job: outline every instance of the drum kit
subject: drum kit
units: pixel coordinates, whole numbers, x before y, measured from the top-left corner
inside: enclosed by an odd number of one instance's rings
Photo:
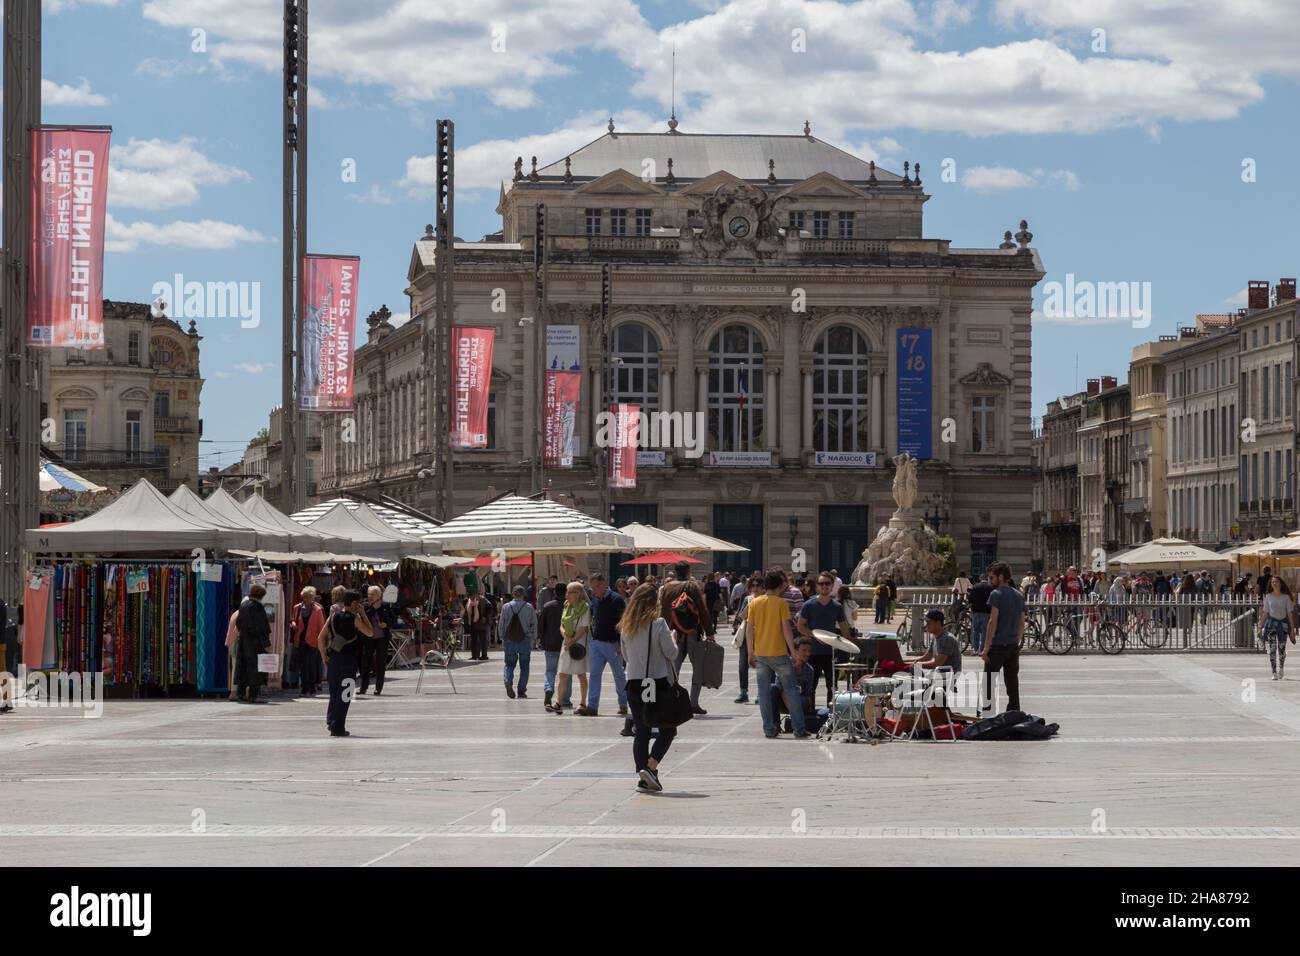
[[[928,725],[933,732],[935,710],[947,713],[949,723],[952,719],[944,690],[938,690],[941,699],[936,707],[934,681],[936,672],[906,672],[885,676],[870,676],[871,666],[853,662],[861,653],[859,646],[830,631],[813,630],[814,639],[851,657],[849,662],[835,664],[836,689],[830,717],[817,735],[831,740],[838,734],[844,734],[846,742],[869,741],[874,745],[882,739],[914,739],[918,727]],[[886,710],[896,710],[898,717],[892,730],[887,730],[880,722]],[[897,639],[891,632],[868,635],[880,642]],[[839,691],[839,679],[845,679],[847,689]],[[947,675],[940,674],[940,686],[945,688]],[[893,655],[897,655],[896,645],[890,645]]]

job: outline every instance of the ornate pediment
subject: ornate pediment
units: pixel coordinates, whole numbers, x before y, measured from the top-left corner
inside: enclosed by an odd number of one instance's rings
[[[663,195],[665,190],[651,182],[647,182],[628,171],[623,169],[617,169],[599,178],[575,188],[572,192],[580,194],[622,194]]]
[[[974,371],[960,378],[959,382],[964,385],[1003,387],[1012,385],[1012,379],[993,369],[991,363],[985,362],[980,362]]]
[[[100,398],[96,391],[84,387],[72,386],[63,389],[56,393],[55,397],[62,402],[77,401],[96,401]]]
[[[831,198],[867,199],[869,195],[828,172],[820,172],[787,188],[779,194],[780,198],[797,198],[808,197]]]
[[[729,184],[747,189],[757,189],[752,185],[724,170],[716,172],[685,187],[678,191],[678,195],[711,194],[720,186]]]

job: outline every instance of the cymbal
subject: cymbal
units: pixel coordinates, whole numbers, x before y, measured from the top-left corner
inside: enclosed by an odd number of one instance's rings
[[[816,640],[833,648],[856,656],[860,650],[857,645],[845,639],[840,635],[830,631],[819,629],[815,629],[811,632]]]

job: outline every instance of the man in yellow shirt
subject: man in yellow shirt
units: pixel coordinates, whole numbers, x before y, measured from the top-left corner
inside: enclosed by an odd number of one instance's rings
[[[760,711],[765,735],[769,739],[778,737],[779,727],[771,696],[766,690],[775,680],[779,682],[785,699],[792,702],[800,699],[791,658],[794,652],[793,628],[788,604],[782,594],[786,578],[780,570],[770,570],[764,576],[764,594],[751,600],[746,611],[746,642],[750,665],[755,667]],[[795,707],[790,715],[795,738],[806,738],[810,736],[805,727],[803,709]]]

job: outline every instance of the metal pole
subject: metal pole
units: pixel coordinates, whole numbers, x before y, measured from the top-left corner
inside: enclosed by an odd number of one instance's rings
[[[29,248],[31,229],[30,191],[33,130],[40,124],[41,5],[24,0],[4,0],[3,126],[4,132],[3,209],[4,282],[1,321],[3,351],[3,433],[0,437],[0,576],[0,597],[13,604],[21,602],[25,566],[24,531],[38,524],[39,415],[41,392],[38,373],[39,362],[27,346]]]
[[[601,296],[599,310],[600,351],[599,380],[599,412],[608,414],[610,402],[609,339],[609,326],[612,296],[611,266],[608,262],[601,265]],[[611,492],[608,462],[602,462],[601,450],[593,447],[592,454],[596,467],[601,506],[600,521],[611,522]],[[610,429],[617,423],[607,422],[606,430],[607,442],[603,457],[608,458],[608,448],[611,440],[617,440]]]
[[[290,514],[298,511],[293,490],[293,476],[290,464],[294,421],[296,328],[295,277],[298,268],[294,208],[294,179],[296,154],[300,141],[296,114],[298,91],[300,17],[297,0],[284,0],[284,78],[282,184],[282,393],[281,416],[281,509]]]
[[[292,364],[294,375],[292,382],[292,421],[291,440],[282,446],[284,455],[282,472],[287,477],[293,468],[292,499],[295,513],[306,507],[307,412],[300,410],[302,365],[298,351],[303,319],[302,302],[305,279],[305,259],[308,249],[308,91],[309,31],[308,14],[309,0],[298,0],[298,88],[296,100],[296,115],[298,130],[298,143],[296,151],[296,183],[295,266],[297,278],[293,302],[294,328]]]
[[[437,338],[436,357],[435,391],[430,409],[436,429],[434,451],[436,487],[435,512],[440,520],[446,521],[454,517],[454,456],[450,439],[451,398],[453,359],[451,352],[451,331],[455,321],[454,268],[454,121],[437,120],[435,240],[435,327]]]
[[[546,332],[548,321],[546,204],[539,203],[536,208],[534,242],[534,337],[536,352],[538,415],[543,424],[541,432],[542,440],[539,444],[533,464],[533,485],[535,494],[545,494],[545,437],[547,424],[546,413],[546,362],[547,354]]]

